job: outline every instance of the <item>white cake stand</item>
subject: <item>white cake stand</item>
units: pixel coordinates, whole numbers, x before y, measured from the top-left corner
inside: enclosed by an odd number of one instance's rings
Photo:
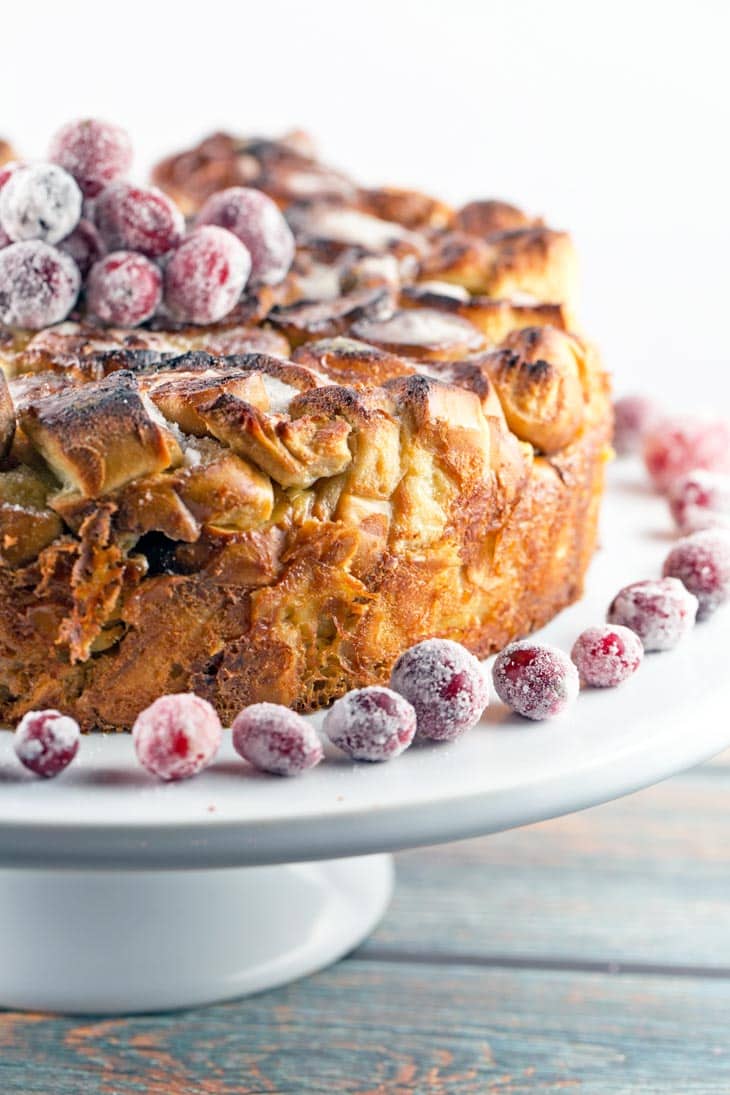
[[[364,939],[386,910],[392,886],[391,850],[494,832],[577,810],[644,787],[708,758],[730,744],[730,675],[727,670],[728,612],[698,627],[674,652],[649,656],[637,676],[617,690],[585,692],[565,717],[539,725],[519,719],[494,702],[478,727],[454,744],[415,747],[390,765],[355,765],[337,756],[297,781],[258,775],[236,757],[227,741],[216,764],[194,781],[160,786],[136,765],[128,735],[85,738],[77,763],[55,781],[40,781],[22,771],[12,752],[10,735],[0,737],[0,1004],[18,1008],[107,1013],[168,1009],[225,999],[281,984],[332,962]],[[637,467],[616,466],[605,507],[603,547],[592,566],[586,597],[545,628],[545,637],[568,648],[579,629],[603,619],[610,596],[628,581],[657,574],[671,539],[665,503],[650,494]]]

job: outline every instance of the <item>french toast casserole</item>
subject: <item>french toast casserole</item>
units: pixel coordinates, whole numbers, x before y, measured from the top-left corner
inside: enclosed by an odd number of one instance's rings
[[[38,331],[6,326],[0,329],[0,360],[5,375],[0,402],[0,717],[10,723],[31,709],[59,708],[87,729],[125,730],[160,693],[193,691],[211,702],[227,725],[246,704],[268,699],[310,713],[356,686],[386,682],[397,655],[424,637],[454,638],[482,657],[540,626],[579,595],[596,540],[596,525],[611,434],[610,387],[596,351],[575,323],[575,254],[569,237],[501,201],[478,201],[457,210],[418,192],[362,188],[316,160],[307,137],[298,133],[279,140],[239,140],[222,133],[157,165],[153,179],[191,217],[213,193],[229,185],[261,188],[281,207],[297,241],[293,264],[281,283],[253,286],[223,320],[199,327],[159,315],[138,328],[99,326],[79,304],[68,320]]]

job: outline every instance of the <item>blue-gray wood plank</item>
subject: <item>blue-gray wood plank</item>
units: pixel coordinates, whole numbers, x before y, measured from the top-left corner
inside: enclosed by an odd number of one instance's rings
[[[379,930],[357,953],[325,972],[278,991],[217,1007],[167,1015],[96,1020],[0,1013],[0,1095],[232,1095],[338,1093],[357,1095],[471,1095],[484,1092],[691,1093],[729,1092],[730,1084],[730,765],[709,765],[628,798],[577,815],[488,838],[399,855],[396,900]]]

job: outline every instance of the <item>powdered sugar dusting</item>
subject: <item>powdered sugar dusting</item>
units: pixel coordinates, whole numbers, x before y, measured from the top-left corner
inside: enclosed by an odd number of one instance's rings
[[[406,699],[391,689],[379,687],[367,687],[352,691],[336,701],[325,717],[324,729],[331,742],[354,759],[373,762],[386,761],[400,755],[411,743],[416,731],[416,711]]]
[[[323,756],[322,746],[315,728],[298,714],[281,705],[265,702],[252,705],[242,711],[236,718],[232,726],[233,745],[237,752],[257,769],[280,776],[296,776],[319,763]]]
[[[407,699],[416,711],[418,737],[431,740],[452,740],[477,723],[488,702],[488,685],[486,676],[479,662],[465,647],[454,641],[441,639],[430,639],[419,643],[402,654],[394,666],[390,683],[392,688]]]
[[[730,599],[730,532],[718,529],[708,529],[693,534],[678,542],[666,558],[663,569],[665,577],[679,579],[690,593],[696,597],[698,602],[697,619],[705,619]]]
[[[607,618],[609,623],[626,626],[638,634],[646,652],[672,649],[694,626],[698,608],[698,601],[676,577],[665,577],[661,579],[640,581],[623,588],[617,595],[609,608]]]
[[[565,652],[551,645],[522,640],[509,645],[497,656],[493,668],[493,682],[499,698],[520,715],[535,720],[550,718],[562,713],[577,697],[579,690],[579,678],[577,669]]]

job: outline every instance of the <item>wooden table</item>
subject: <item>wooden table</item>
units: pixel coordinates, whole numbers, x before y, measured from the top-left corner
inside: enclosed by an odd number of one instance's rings
[[[0,1095],[245,1095],[323,1092],[363,1095],[464,1095],[483,1092],[684,1093],[730,1092],[730,762],[727,756],[649,790],[591,811],[488,838],[398,855],[398,887],[389,915],[367,945],[329,970],[288,987],[239,1002],[183,1013],[115,1019],[70,1019],[0,1012]],[[215,909],[222,931],[233,931],[222,909]]]

